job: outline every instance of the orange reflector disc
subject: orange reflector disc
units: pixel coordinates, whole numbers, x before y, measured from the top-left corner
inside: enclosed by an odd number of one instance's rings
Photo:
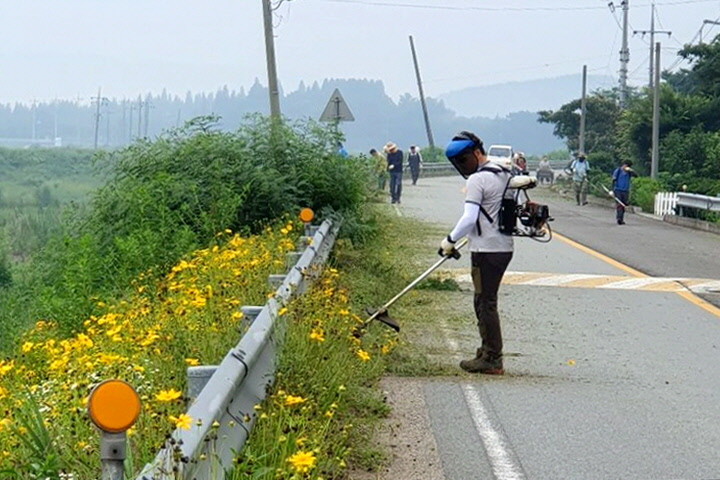
[[[140,412],[140,399],[134,388],[122,380],[106,380],[94,388],[90,395],[88,402],[88,412],[94,424],[103,431],[111,433],[121,433],[130,428],[136,421]]]
[[[308,223],[312,221],[314,217],[314,212],[309,208],[304,208],[300,210],[299,216],[300,220],[305,223]]]

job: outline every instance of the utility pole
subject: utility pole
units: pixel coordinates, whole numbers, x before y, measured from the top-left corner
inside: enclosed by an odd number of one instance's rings
[[[94,143],[94,149],[98,148],[99,124],[101,115],[100,113],[101,99],[102,101],[101,91],[101,87],[98,87],[98,93],[96,99],[96,109],[95,120]]]
[[[654,66],[654,52],[655,44],[654,40],[655,36],[655,33],[663,33],[669,36],[671,35],[671,31],[659,30],[655,30],[654,24],[655,12],[655,4],[653,3],[651,7],[651,25],[650,30],[634,30],[632,34],[637,34],[639,33],[643,35],[650,34],[650,44],[649,67],[649,88],[652,90],[654,82],[654,76],[653,72]]]
[[[271,117],[274,119],[279,119],[281,114],[279,100],[279,92],[277,76],[275,54],[272,18],[272,9],[271,0],[262,0],[263,6],[264,29],[266,50],[266,56],[268,75],[268,85]]]
[[[706,18],[701,26],[700,30],[700,34],[699,43],[702,44],[703,42],[703,27],[707,24],[716,25],[720,25],[720,22],[712,20],[707,20]]]
[[[619,80],[620,86],[620,107],[625,108],[627,101],[627,83],[629,58],[628,35],[628,24],[629,0],[622,0],[621,4],[623,9],[623,29],[622,46],[620,52],[620,76]]]
[[[427,135],[430,148],[434,150],[434,142],[426,104],[422,84],[420,72],[415,49],[412,34],[409,38],[413,60],[419,92],[420,99],[423,112]]]
[[[581,109],[580,123],[579,140],[579,146],[578,151],[584,153],[585,153],[585,133],[586,111],[586,99],[587,77],[587,67],[585,64],[583,67],[582,80],[582,86]]]
[[[659,41],[655,45],[655,72],[653,100],[653,112],[652,135],[651,173],[651,179],[657,179],[659,164],[659,143],[660,103],[659,99],[660,95],[660,53],[661,45]]]

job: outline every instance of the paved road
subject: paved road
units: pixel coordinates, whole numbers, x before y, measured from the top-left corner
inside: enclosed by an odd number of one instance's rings
[[[530,195],[550,205],[556,231],[563,235],[544,245],[528,240],[516,240],[516,252],[501,290],[500,303],[505,342],[507,374],[503,378],[468,375],[422,381],[421,389],[446,480],[486,479],[720,479],[720,310],[690,293],[683,287],[720,281],[720,237],[629,214],[626,226],[615,225],[613,210],[595,205],[580,207],[549,195],[540,187]],[[443,225],[448,231],[462,210],[464,181],[458,177],[422,179],[417,187],[406,186],[396,213]],[[469,325],[444,330],[452,364],[475,351],[477,335]],[[464,315],[471,316],[471,292],[464,292],[452,299],[454,307],[466,305]],[[669,283],[677,288],[653,287],[654,277],[683,278]],[[466,281],[467,262],[448,273]],[[717,303],[718,294],[706,293],[705,299]]]

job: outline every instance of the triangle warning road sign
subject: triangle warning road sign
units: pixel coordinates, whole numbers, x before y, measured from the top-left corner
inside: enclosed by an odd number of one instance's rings
[[[323,112],[320,117],[320,121],[332,122],[347,121],[353,121],[355,120],[347,104],[337,88],[336,88],[332,94]]]

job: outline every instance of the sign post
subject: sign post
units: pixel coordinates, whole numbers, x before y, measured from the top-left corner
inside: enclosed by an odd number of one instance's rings
[[[92,421],[101,431],[101,440],[100,451],[102,467],[101,480],[124,480],[124,461],[126,457],[127,430],[135,424],[140,412],[140,399],[133,387],[121,380],[106,380],[95,387],[91,393],[88,402],[88,412]]]

